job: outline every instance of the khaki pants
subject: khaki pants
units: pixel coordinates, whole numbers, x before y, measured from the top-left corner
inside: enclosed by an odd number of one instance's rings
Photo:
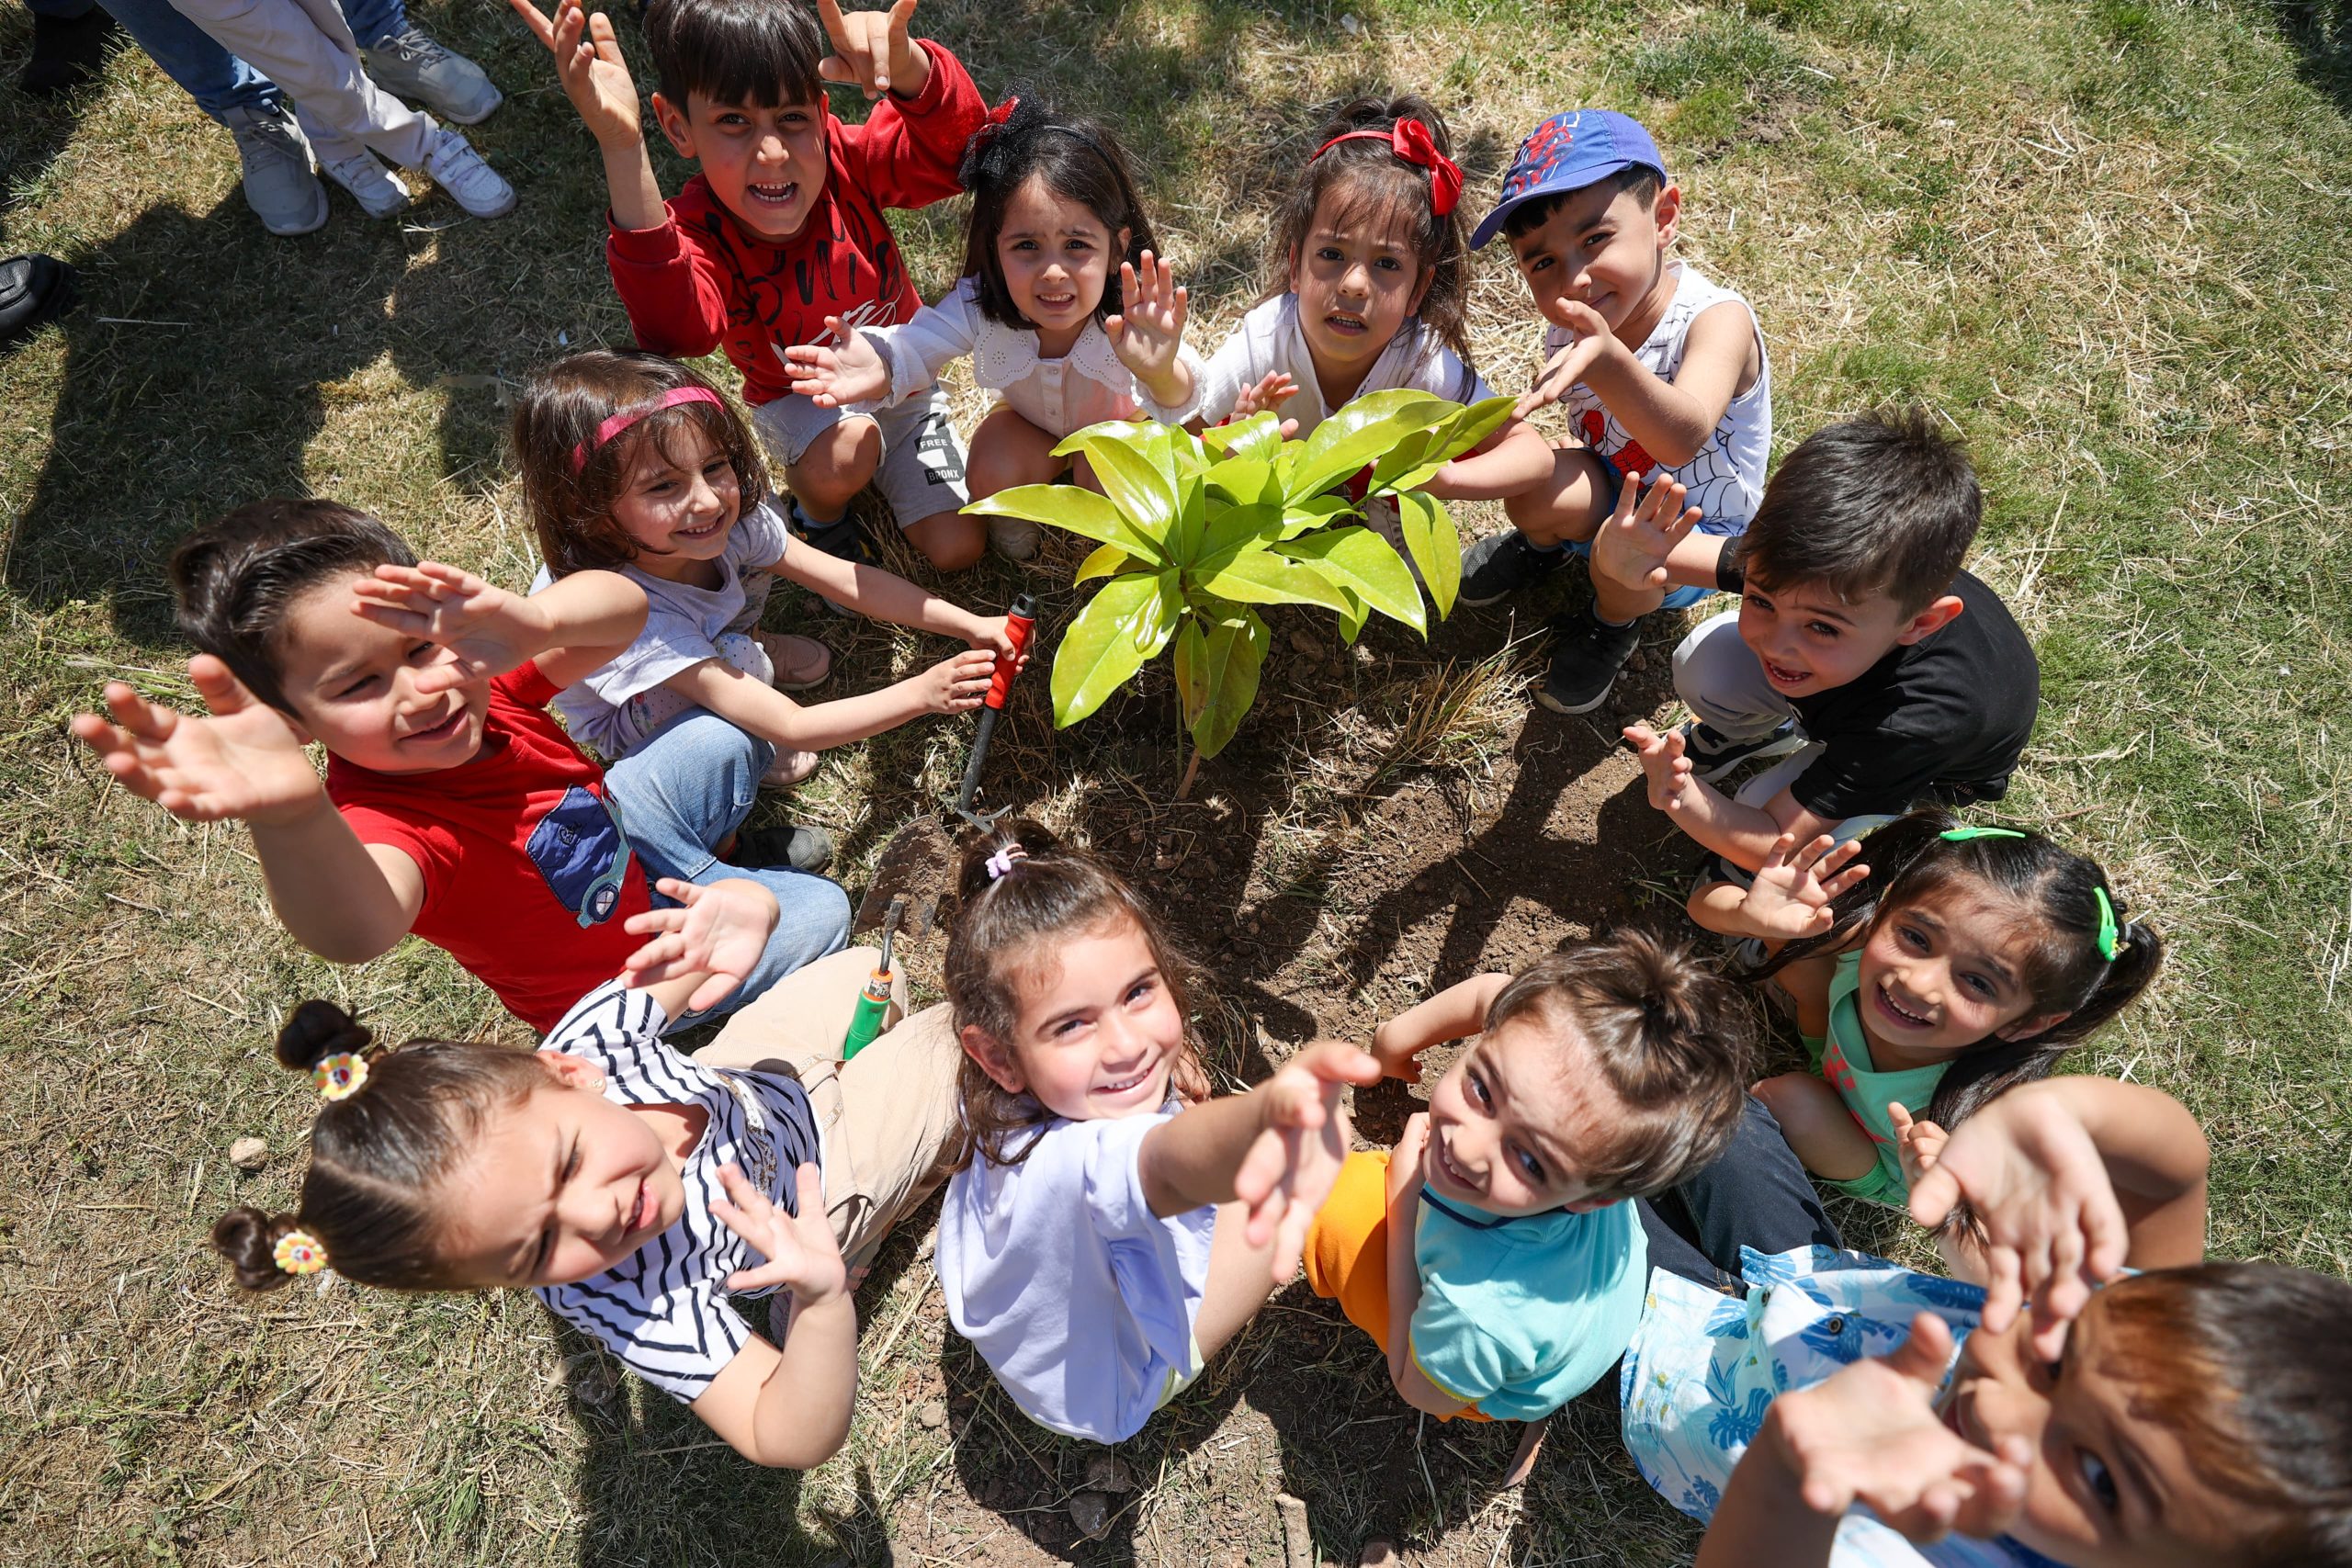
[[[903,984],[885,1022],[894,1025],[846,1064],[839,1056],[858,997],[879,955],[871,946],[831,953],[799,969],[733,1015],[715,1041],[694,1054],[702,1065],[752,1068],[791,1076],[808,1091],[822,1142],[823,1182],[829,1216],[847,1263],[853,1269],[867,1265],[894,1224],[922,1202],[948,1174],[943,1158],[958,1123],[956,1088],[962,1056],[947,1005],[941,1004],[903,1021]]]

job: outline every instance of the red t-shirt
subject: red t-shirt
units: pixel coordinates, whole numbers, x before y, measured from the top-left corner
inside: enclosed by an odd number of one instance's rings
[[[756,406],[788,393],[782,349],[830,340],[823,318],[837,315],[851,326],[892,324],[910,318],[922,306],[881,209],[922,207],[959,193],[956,174],[967,141],[989,118],[988,107],[964,68],[944,46],[924,39],[932,68],[922,92],[909,101],[885,96],[859,126],[825,112],[829,170],[821,199],[792,240],[777,245],[753,237],[718,200],[698,174],[667,205],[669,221],[650,230],[624,230],[608,222],[606,260],[640,348],[678,357],[704,355],[720,345],[744,378],[743,398]]]
[[[626,918],[650,908],[648,884],[607,796],[603,769],[580,750],[545,708],[558,689],[529,662],[491,682],[481,748],[473,759],[455,768],[412,774],[386,774],[330,758],[327,793],[363,843],[395,847],[415,861],[424,882],[424,900],[411,931],[447,951],[522,1020],[544,1033],[592,988],[621,972],[624,958],[643,940],[623,931]]]

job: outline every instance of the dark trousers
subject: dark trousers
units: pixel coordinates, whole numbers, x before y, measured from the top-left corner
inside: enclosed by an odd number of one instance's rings
[[[1635,1204],[1647,1238],[1651,1264],[1716,1290],[1741,1290],[1740,1254],[1744,1246],[1766,1256],[1809,1245],[1841,1246],[1840,1236],[1822,1207],[1812,1182],[1766,1106],[1750,1097],[1730,1145],[1714,1163],[1670,1190]]]

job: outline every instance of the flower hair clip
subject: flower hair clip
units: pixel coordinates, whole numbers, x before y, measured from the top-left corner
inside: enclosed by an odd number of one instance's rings
[[[323,1058],[313,1066],[311,1073],[313,1085],[322,1099],[330,1102],[341,1101],[356,1093],[368,1080],[369,1069],[366,1058],[354,1053],[337,1053]]]
[[[1016,841],[1005,845],[986,860],[984,865],[991,885],[1011,874],[1015,862],[1028,858],[1026,849]]]
[[[329,1265],[324,1245],[306,1231],[296,1229],[289,1231],[278,1239],[272,1250],[273,1262],[278,1269],[289,1275],[301,1276],[318,1272]]]

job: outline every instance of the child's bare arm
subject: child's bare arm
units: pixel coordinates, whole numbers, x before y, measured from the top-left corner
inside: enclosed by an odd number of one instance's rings
[[[873,618],[959,639],[970,646],[1011,658],[1014,650],[1004,616],[980,616],[885,569],[846,559],[806,547],[791,548],[773,566],[776,575]]]
[[[1494,999],[1511,980],[1508,974],[1488,974],[1455,984],[1377,1026],[1371,1049],[1384,1074],[1408,1082],[1419,1082],[1419,1053],[1432,1045],[1479,1032]]]
[[[1792,1152],[1810,1173],[1831,1180],[1852,1181],[1868,1175],[1876,1164],[1876,1147],[1853,1119],[1834,1089],[1823,1079],[1810,1074],[1791,1073],[1766,1079],[1753,1087],[1757,1098],[1771,1111]]]
[[[1443,465],[1424,487],[1429,494],[1442,500],[1499,500],[1522,493],[1549,479],[1555,467],[1552,446],[1534,426],[1514,415],[1475,451]]]
[[[1642,763],[1650,804],[1667,813],[1688,836],[1740,868],[1753,872],[1763,867],[1775,843],[1786,834],[1805,841],[1836,829],[1840,819],[1821,817],[1798,805],[1791,789],[1784,789],[1762,807],[1738,804],[1697,776],[1687,758],[1679,731],[1658,733],[1646,725],[1627,726],[1623,732]]]
[[[614,222],[625,230],[647,230],[661,227],[669,216],[644,141],[638,93],[611,23],[604,13],[587,14],[581,0],[560,0],[551,20],[529,0],[510,0],[511,6],[542,44],[550,49],[566,94],[598,144],[604,165]]]
[[[1387,1179],[1387,1255],[1388,1341],[1385,1348],[1395,1389],[1411,1407],[1431,1414],[1452,1416],[1465,1408],[1464,1403],[1435,1384],[1420,1370],[1411,1354],[1410,1327],[1420,1304],[1421,1288],[1414,1244],[1429,1121],[1425,1112],[1409,1118],[1400,1140],[1392,1151]]]
[[[356,583],[354,612],[365,619],[447,647],[458,655],[456,662],[419,676],[419,691],[436,691],[506,672],[536,658],[541,674],[559,687],[571,684],[623,652],[643,629],[648,607],[642,588],[617,572],[582,571],[558,580],[546,590],[527,597],[509,593],[462,570],[428,560],[416,567],[379,566],[374,578]]]
[[[251,829],[274,910],[302,946],[334,962],[364,963],[392,948],[411,927],[423,902],[424,882],[415,863],[396,848],[363,845],[329,797],[298,736],[286,717],[255,699],[216,657],[199,654],[189,661],[189,675],[210,712],[196,717],[147,700],[125,683],[108,683],[106,695],[110,721],[95,715],[77,715],[71,727],[121,784],[187,822],[243,819]]]
[[[1566,300],[1560,302],[1584,340],[1604,339],[1579,377],[1626,433],[1658,463],[1673,468],[1688,462],[1704,447],[1744,380],[1751,380],[1757,355],[1754,329],[1747,310],[1736,301],[1724,301],[1698,314],[1688,330],[1683,358],[1671,382],[1649,370],[1589,307]]]
[[[857,1382],[856,1316],[843,1263],[827,1217],[819,1167],[807,1163],[797,1171],[797,1214],[787,1214],[750,1184],[732,1165],[719,1173],[729,1201],[712,1204],[713,1213],[760,1252],[765,1261],[729,1279],[730,1290],[782,1284],[790,1291],[790,1313],[781,1348],[751,1337],[692,1405],[709,1427],[748,1460],[771,1468],[808,1469],[837,1453],[849,1430]]]
[[[665,686],[782,750],[825,750],[871,737],[929,713],[950,714],[978,706],[993,676],[995,655],[982,649],[956,654],[914,675],[877,691],[826,703],[804,705],[718,658],[707,659],[662,682]]]

